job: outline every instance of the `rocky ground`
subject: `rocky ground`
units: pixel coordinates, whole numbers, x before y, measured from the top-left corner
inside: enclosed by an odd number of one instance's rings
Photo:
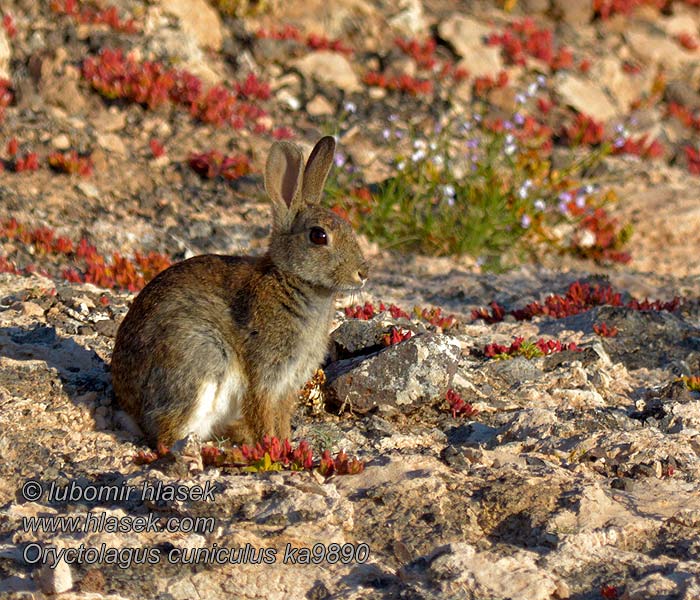
[[[4,3],[0,47],[0,127],[3,143],[0,203],[0,595],[9,598],[286,598],[453,598],[496,599],[699,598],[700,594],[700,266],[696,244],[700,231],[698,131],[700,127],[700,9],[690,0],[659,7],[647,2],[444,2],[440,0],[260,2],[185,0],[124,0],[112,14],[105,4],[12,0]],[[324,383],[307,387],[294,420],[294,441],[309,440],[318,468],[321,449],[343,450],[365,464],[360,474],[327,476],[315,469],[247,472],[241,463],[211,459],[214,447],[189,438],[158,459],[127,426],[112,399],[109,365],[116,330],[142,281],[170,261],[205,252],[262,253],[268,231],[268,206],[261,192],[261,167],[273,138],[291,135],[307,148],[323,133],[338,133],[341,150],[368,185],[396,172],[395,150],[382,137],[392,115],[405,126],[443,107],[468,115],[477,95],[476,78],[507,72],[508,85],[492,87],[482,99],[495,116],[512,115],[517,97],[538,74],[546,76],[547,99],[556,106],[542,118],[555,133],[584,112],[601,122],[600,136],[613,140],[623,126],[631,139],[659,140],[661,154],[622,152],[599,161],[585,177],[618,194],[609,214],[632,227],[629,263],[599,262],[536,244],[528,261],[502,274],[483,272],[476,257],[435,257],[399,253],[363,236],[361,245],[373,264],[371,282],[361,296],[340,298]],[[235,101],[224,93],[205,106],[159,101],[156,88],[134,102],[138,90],[96,89],[124,65],[115,59],[90,80],[84,63],[108,47],[192,73],[205,85],[241,81]],[[395,37],[437,40],[437,64],[469,69],[468,79],[414,94],[373,85],[367,71],[403,73],[424,81],[426,66],[394,48]],[[504,31],[527,16],[557,36],[553,57],[546,34],[520,62],[504,47],[484,42],[493,31]],[[245,174],[205,178],[191,168],[191,155],[213,150],[246,159]],[[28,518],[55,516],[120,520],[125,529],[52,530],[46,523],[32,531]],[[142,497],[141,489],[161,483],[214,489],[206,498]],[[74,150],[92,165],[70,176],[49,168],[49,154]],[[222,565],[187,553],[196,548],[236,549],[239,562]],[[179,524],[178,531],[135,531],[124,519],[150,517]],[[596,145],[571,147],[556,133],[552,160],[566,153],[594,152]],[[110,487],[128,491],[116,501],[90,499],[89,492]],[[35,559],[38,549],[63,551],[64,560]],[[28,480],[41,482],[41,496],[32,498]],[[50,497],[50,486],[76,495]],[[83,548],[80,560],[65,551]]]

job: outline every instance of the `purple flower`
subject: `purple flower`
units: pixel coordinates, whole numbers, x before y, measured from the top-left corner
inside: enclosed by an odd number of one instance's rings
[[[560,201],[565,202],[563,203],[568,203],[572,198],[573,197],[571,193],[567,191],[560,193],[558,197]]]
[[[345,155],[341,152],[337,152],[334,158],[334,162],[336,167],[341,167],[345,164],[346,160],[347,160]]]
[[[521,219],[520,224],[523,229],[527,229],[531,224],[531,220],[530,216],[526,213],[522,215]]]

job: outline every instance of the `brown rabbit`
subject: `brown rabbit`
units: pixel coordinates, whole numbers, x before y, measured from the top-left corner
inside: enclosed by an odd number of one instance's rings
[[[154,278],[137,296],[118,331],[111,366],[115,393],[120,406],[138,422],[152,444],[168,445],[192,432],[207,440],[218,435],[239,442],[253,442],[269,434],[283,439],[291,436],[290,422],[298,390],[324,359],[337,292],[361,289],[366,280],[368,268],[349,223],[320,205],[322,191],[334,158],[335,139],[324,136],[315,146],[305,166],[301,149],[291,142],[276,142],[270,150],[265,171],[265,188],[273,204],[273,223],[268,252],[262,257],[203,255],[175,264]]]

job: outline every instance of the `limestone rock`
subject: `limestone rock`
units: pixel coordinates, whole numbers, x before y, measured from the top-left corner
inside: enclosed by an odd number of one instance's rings
[[[485,38],[492,32],[493,28],[483,24],[482,22],[460,14],[455,14],[439,23],[438,30],[440,36],[452,45],[458,55],[462,57],[462,64],[474,76],[494,75],[504,68],[501,58],[501,49],[497,46],[487,46],[484,42]]]
[[[332,104],[322,95],[318,95],[306,104],[306,109],[309,115],[314,116],[327,116],[333,114],[334,108]]]
[[[522,550],[516,550],[512,556],[502,557],[488,551],[480,552],[472,545],[461,543],[455,543],[446,548],[438,548],[432,557],[428,557],[430,574],[435,582],[446,592],[459,586],[462,596],[468,598],[488,598],[502,600],[549,600],[553,598],[565,598],[569,596],[568,587],[561,579],[538,566],[539,554]]]
[[[0,78],[6,79],[10,79],[11,76],[10,71],[10,61],[12,56],[12,52],[10,44],[4,28],[0,28]]]
[[[346,92],[355,92],[361,89],[360,82],[349,61],[342,54],[330,51],[317,51],[309,54],[301,59],[294,61],[293,65],[301,72],[305,79],[310,80],[316,79],[320,82],[334,86]]]
[[[221,20],[217,11],[208,3],[204,0],[161,0],[161,5],[165,11],[174,15],[179,19],[183,30],[189,35],[193,36],[200,47],[221,50],[223,35]]]
[[[424,16],[423,7],[421,0],[401,0],[395,3],[398,10],[391,16],[387,19],[390,25],[404,36],[420,36],[425,33],[426,27],[426,21]]]
[[[689,63],[700,60],[700,50],[690,51],[682,47],[674,39],[650,33],[647,29],[636,27],[625,31],[625,38],[632,52],[641,60],[652,65],[661,65],[666,69],[672,72],[677,71]]]
[[[599,85],[589,80],[568,73],[564,73],[557,76],[555,82],[556,90],[561,97],[564,103],[570,105],[578,111],[592,116],[600,121],[607,121],[617,116],[618,110],[604,92]]]

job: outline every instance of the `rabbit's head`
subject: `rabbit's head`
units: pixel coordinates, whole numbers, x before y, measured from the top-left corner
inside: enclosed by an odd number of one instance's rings
[[[334,292],[356,290],[363,286],[368,274],[368,266],[361,252],[355,235],[349,223],[332,211],[320,206],[323,188],[333,162],[335,140],[328,136],[321,139],[313,149],[305,167],[301,149],[295,144],[288,142],[275,142],[270,151],[265,170],[265,188],[273,203],[273,224],[269,250],[273,262],[280,270],[297,276],[309,284]]]

